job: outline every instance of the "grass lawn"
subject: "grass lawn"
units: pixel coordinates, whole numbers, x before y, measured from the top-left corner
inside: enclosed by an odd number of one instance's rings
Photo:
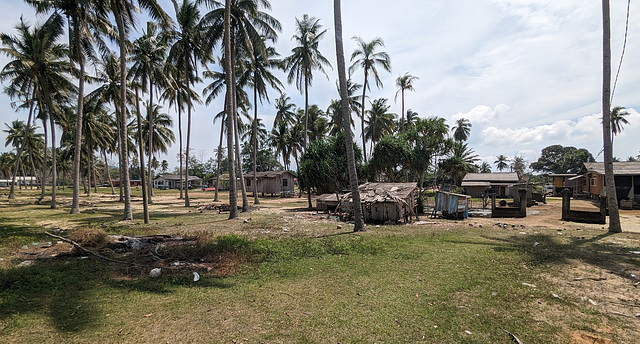
[[[135,204],[135,221],[119,222],[122,206],[106,190],[81,201],[85,202],[81,215],[68,215],[69,190],[60,193],[62,206],[55,210],[32,204],[36,192],[21,192],[16,200],[0,199],[0,343],[476,343],[510,343],[509,331],[525,343],[587,343],[590,337],[603,343],[637,343],[639,332],[640,293],[633,272],[640,270],[640,256],[627,253],[639,249],[640,235],[626,233],[611,235],[596,230],[566,231],[534,227],[510,229],[488,225],[471,227],[468,223],[425,219],[426,223],[394,226],[368,226],[367,233],[349,233],[351,226],[300,209],[306,207],[306,198],[264,198],[253,212],[240,214],[243,220],[226,220],[228,215],[181,206],[174,190],[159,192],[151,209],[151,224],[141,224],[139,204]],[[102,228],[111,234],[179,234],[199,237],[197,245],[161,248],[156,253],[167,267],[159,278],[150,278],[148,272],[159,263],[142,254],[101,252],[108,256],[138,263],[134,265],[113,263],[94,257],[73,256],[39,260],[29,266],[17,266],[25,260],[23,246],[53,240],[42,233],[62,228],[62,233],[81,227]],[[214,193],[191,190],[192,203],[211,204]],[[202,278],[194,283],[192,271],[198,271]],[[615,302],[631,307],[612,308]]]

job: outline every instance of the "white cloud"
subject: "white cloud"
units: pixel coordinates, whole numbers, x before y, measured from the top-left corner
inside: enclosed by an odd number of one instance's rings
[[[468,119],[472,123],[478,123],[483,124],[488,123],[498,118],[500,114],[505,112],[509,110],[509,106],[502,104],[498,104],[493,110],[488,106],[483,105],[479,105],[475,107],[469,111],[465,113],[460,112],[455,114],[451,116],[451,121],[456,121],[462,118]]]

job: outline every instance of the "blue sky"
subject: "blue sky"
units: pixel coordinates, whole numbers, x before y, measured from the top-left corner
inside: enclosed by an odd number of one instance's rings
[[[394,102],[396,77],[407,72],[419,77],[415,84],[415,91],[406,94],[406,107],[419,113],[420,117],[437,116],[446,118],[451,125],[457,118],[469,118],[473,124],[469,144],[483,160],[493,163],[497,155],[523,155],[530,163],[536,160],[542,148],[554,144],[587,148],[596,157],[602,148],[601,107],[602,26],[600,2],[572,0],[435,0],[363,1],[343,1],[345,52],[348,57],[355,48],[351,36],[360,36],[367,41],[381,36],[392,61],[392,73],[381,73],[384,88],[378,89],[372,86],[369,99],[388,98],[393,112],[400,113],[400,102]],[[631,122],[615,140],[615,155],[622,159],[640,154],[640,141],[636,137],[640,132],[640,51],[640,4],[632,1],[627,47],[613,103],[629,109]],[[335,51],[332,1],[273,0],[271,14],[281,21],[283,30],[275,47],[283,57],[291,53],[295,19],[306,13],[317,18],[328,31],[320,48],[335,67]],[[222,109],[222,99],[207,106],[197,106],[193,116],[192,144],[194,154],[205,159],[212,156],[218,142],[219,124],[212,125],[213,115]],[[326,109],[331,99],[337,98],[336,83],[336,68],[327,70],[328,77],[316,72],[310,94],[310,102]],[[613,0],[611,4],[612,16],[612,54],[615,73],[622,49],[627,1]],[[0,14],[0,31],[10,33],[22,14],[32,22],[37,20],[30,9],[17,0],[2,0],[3,10]],[[0,95],[0,126],[17,118],[26,119],[27,114],[13,111],[6,96]],[[257,109],[270,130],[275,112],[272,104],[266,102]],[[303,106],[305,100],[294,85],[286,85],[286,92],[298,106]],[[166,156],[160,157],[176,167],[177,142]],[[170,1],[161,1],[167,11],[173,13]],[[362,82],[361,70],[352,75],[356,82]],[[273,90],[270,95],[272,103],[279,95]],[[8,60],[1,56],[0,67]],[[0,141],[4,142],[5,134],[0,132]],[[361,131],[357,124],[356,135]]]

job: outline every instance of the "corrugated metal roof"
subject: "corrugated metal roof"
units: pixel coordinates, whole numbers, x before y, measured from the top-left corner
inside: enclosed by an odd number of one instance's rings
[[[461,186],[464,187],[490,187],[492,183],[488,182],[480,182],[470,181],[468,182],[462,181]]]
[[[467,173],[463,179],[463,182],[490,182],[491,184],[498,183],[518,183],[519,181],[518,174],[515,172],[499,172],[497,173]]]
[[[265,171],[263,172],[256,172],[256,178],[274,178],[278,176],[286,174],[290,174],[294,176],[295,178],[295,174],[289,171]],[[253,172],[249,172],[244,174],[244,178],[253,178]]]
[[[613,162],[614,175],[640,175],[640,162]],[[583,167],[586,171],[590,172],[594,172],[600,174],[605,174],[603,162],[591,162],[589,163],[584,163]]]

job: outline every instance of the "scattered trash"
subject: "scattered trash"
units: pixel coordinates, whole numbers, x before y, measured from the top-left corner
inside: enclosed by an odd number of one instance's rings
[[[527,283],[523,282],[522,285],[527,286],[534,288],[536,288],[536,285],[534,284]]]
[[[505,330],[502,331],[504,332],[510,336],[513,342],[515,342],[517,344],[523,344],[516,336],[509,332]]]
[[[532,245],[535,247],[540,245],[540,243],[538,242],[536,242]]]
[[[492,292],[491,295],[493,296],[497,296],[498,295],[497,292]]]
[[[150,314],[146,314],[143,316],[147,318],[152,316],[154,314],[152,313],[148,313]]]
[[[469,330],[465,330],[465,333],[469,335],[470,335],[474,334],[470,331]]]
[[[631,274],[629,275],[633,278],[636,278],[636,275],[635,274]]]
[[[249,222],[246,218],[245,220],[244,218],[243,223],[245,223],[245,224]]]
[[[194,270],[193,275],[193,281],[195,282],[199,281],[200,277],[200,275],[196,272]]]
[[[24,261],[18,264],[18,267],[27,267],[32,265],[36,262],[35,261],[29,260],[25,261]]]
[[[552,292],[551,295],[556,298],[559,299],[561,299],[561,297],[557,294]]]
[[[27,250],[30,248],[26,245],[25,245],[20,248],[23,250]]]
[[[591,299],[588,299],[588,302],[594,306],[597,306],[597,302]]]
[[[337,225],[337,229],[342,229],[342,226],[341,225]]]
[[[519,234],[525,235],[528,233],[524,232],[519,232]]]
[[[640,251],[630,251],[631,254],[640,255]]]
[[[151,270],[149,274],[150,274],[150,277],[156,278],[160,276],[162,272],[161,268],[155,268]]]

